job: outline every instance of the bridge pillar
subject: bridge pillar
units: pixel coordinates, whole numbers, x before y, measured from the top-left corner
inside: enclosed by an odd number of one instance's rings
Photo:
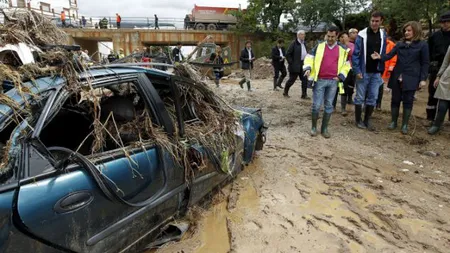
[[[100,60],[100,56],[98,52],[99,51],[98,42],[99,41],[94,40],[90,40],[78,38],[73,38],[73,42],[78,45],[83,49],[81,50],[86,50],[86,48],[89,52],[90,53],[88,54],[93,56],[93,60],[98,61]]]

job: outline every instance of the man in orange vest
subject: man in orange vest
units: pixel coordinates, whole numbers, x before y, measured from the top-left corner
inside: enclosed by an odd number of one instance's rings
[[[120,29],[121,20],[121,16],[117,13],[116,14],[116,19],[117,29]]]
[[[62,27],[66,27],[66,16],[64,11],[61,11],[61,16],[60,16],[62,24]]]

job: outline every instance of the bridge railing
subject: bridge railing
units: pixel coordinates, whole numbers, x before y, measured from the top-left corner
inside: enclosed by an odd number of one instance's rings
[[[121,17],[121,28],[130,28],[151,29],[155,28],[155,17]],[[184,18],[158,17],[158,27],[165,29],[184,29]],[[86,27],[90,28],[94,28],[97,24],[98,27],[100,22],[105,17],[108,21],[108,29],[113,29],[117,28],[116,20],[116,16],[96,16],[87,18]]]

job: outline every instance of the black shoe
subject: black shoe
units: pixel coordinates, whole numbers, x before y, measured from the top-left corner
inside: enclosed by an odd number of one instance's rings
[[[309,99],[311,98],[306,95],[303,95],[302,94],[301,99],[307,100],[311,100]]]
[[[280,89],[284,89],[285,88],[281,85],[276,86],[280,88]]]
[[[239,84],[242,90],[243,88],[244,90],[244,86],[243,85],[245,82],[246,81],[245,78],[243,79],[239,82]]]
[[[284,93],[283,92],[283,96],[287,98],[291,98],[290,97],[288,94]]]

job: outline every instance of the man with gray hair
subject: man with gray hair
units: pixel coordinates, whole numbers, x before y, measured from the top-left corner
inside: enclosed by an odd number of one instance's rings
[[[354,44],[358,36],[358,30],[356,28],[353,28],[349,29],[349,36],[350,42]]]
[[[302,84],[302,94],[301,99],[308,99],[307,94],[307,79],[303,73],[303,66],[304,60],[307,54],[307,49],[305,41],[305,31],[300,29],[297,33],[297,37],[290,45],[286,53],[286,57],[288,64],[289,78],[285,85],[283,96],[289,97],[288,93],[290,88],[295,82],[299,77]]]

